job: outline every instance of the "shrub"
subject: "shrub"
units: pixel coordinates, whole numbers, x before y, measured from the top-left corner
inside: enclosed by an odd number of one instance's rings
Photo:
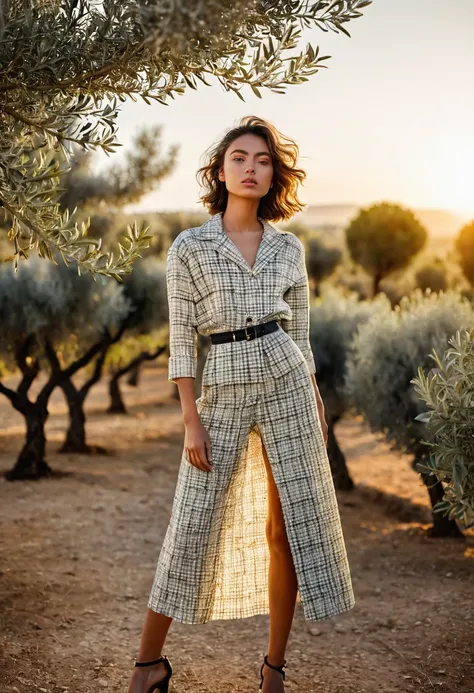
[[[355,338],[346,380],[346,387],[353,407],[362,414],[372,430],[380,433],[393,449],[414,455],[415,463],[426,460],[427,448],[422,441],[429,436],[426,426],[417,416],[427,409],[415,392],[412,380],[421,369],[425,370],[431,367],[430,351],[445,351],[449,338],[459,329],[467,328],[474,323],[473,309],[468,300],[454,292],[424,294],[418,289],[409,297],[404,297],[394,310],[390,310],[388,304],[374,315],[359,331]],[[429,488],[432,505],[443,498],[442,486]],[[444,533],[454,531],[441,521],[439,515],[433,517],[437,532]],[[422,475],[423,481],[429,486],[433,481],[433,475]]]
[[[426,376],[421,367],[412,383],[429,410],[418,415],[417,419],[425,424],[430,434],[430,441],[425,441],[429,448],[429,457],[427,461],[418,465],[420,471],[432,472],[441,481],[445,482],[444,499],[438,504],[437,511],[446,513],[449,517],[462,518],[466,524],[474,519],[474,330],[458,331],[449,341],[449,348],[440,355],[434,349],[431,357],[437,366]]]
[[[332,287],[325,290],[322,300],[314,302],[311,310],[310,329],[310,340],[317,368],[317,381],[324,403],[326,421],[328,425],[328,452],[336,488],[350,490],[354,485],[347,468],[345,457],[338,444],[335,433],[335,425],[343,415],[347,407],[344,385],[348,360],[354,335],[360,325],[366,322],[377,308],[378,304],[383,298],[372,301],[359,301],[359,297],[355,292],[345,296],[342,290]]]
[[[448,286],[447,266],[441,258],[436,257],[422,265],[415,273],[415,280],[418,287],[423,291],[427,289],[438,292],[447,290]]]

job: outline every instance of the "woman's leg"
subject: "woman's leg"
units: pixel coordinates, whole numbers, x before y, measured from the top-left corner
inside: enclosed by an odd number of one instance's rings
[[[154,660],[161,656],[166,637],[170,626],[172,622],[172,618],[156,612],[147,607],[137,659],[138,662],[145,662]],[[165,677],[167,673],[166,665],[163,662],[156,665],[145,667],[134,667],[129,684],[128,693],[145,693],[152,685]]]
[[[172,618],[156,612],[147,607],[145,621],[143,626],[137,661],[151,661],[161,656],[166,637],[170,626],[172,622]]]
[[[263,454],[267,474],[268,488],[268,512],[266,528],[266,535],[270,553],[269,584],[270,624],[269,644],[267,652],[269,662],[275,666],[280,666],[284,661],[286,647],[293,619],[295,609],[297,592],[297,579],[290,548],[287,537],[281,505],[277,487],[275,483],[266,450],[262,440]],[[265,681],[269,683],[268,690],[279,690],[276,686],[278,682],[282,682],[281,674],[265,666],[264,671],[264,691],[266,690]]]

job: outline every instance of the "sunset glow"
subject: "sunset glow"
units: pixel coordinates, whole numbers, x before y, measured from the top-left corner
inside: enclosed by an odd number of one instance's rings
[[[283,132],[296,139],[300,147],[301,165],[307,170],[307,179],[301,193],[303,201],[310,205],[343,204],[367,205],[376,200],[390,199],[414,208],[442,209],[467,217],[474,217],[474,130],[472,122],[474,95],[471,86],[474,63],[471,29],[474,24],[474,3],[470,0],[457,0],[455,13],[443,0],[378,0],[365,10],[364,16],[350,27],[351,39],[343,35],[313,30],[305,37],[331,57],[326,67],[306,83],[288,87],[284,96],[263,89],[260,100],[247,88],[243,88],[244,103],[210,79],[212,87],[189,91],[166,106],[124,103],[119,119],[119,140],[126,148],[139,125],[163,124],[163,146],[176,142],[180,147],[177,168],[162,185],[129,211],[201,210],[195,173],[207,148],[242,116],[252,113],[269,119]],[[97,158],[106,166],[111,162],[104,155]]]

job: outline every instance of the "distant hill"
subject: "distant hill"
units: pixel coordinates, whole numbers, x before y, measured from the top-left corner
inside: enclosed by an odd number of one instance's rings
[[[361,206],[353,204],[340,204],[338,205],[310,205],[302,212],[296,215],[293,219],[328,232],[332,231],[337,237],[358,212]],[[427,228],[430,235],[443,237],[455,235],[467,219],[451,211],[432,209],[413,209],[413,211],[423,225]]]

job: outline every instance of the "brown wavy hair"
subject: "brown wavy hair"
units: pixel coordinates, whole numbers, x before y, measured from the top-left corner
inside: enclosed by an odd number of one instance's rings
[[[205,190],[200,199],[211,215],[226,211],[228,193],[225,182],[219,180],[218,175],[219,170],[224,164],[225,153],[233,141],[243,134],[253,134],[261,137],[266,141],[271,155],[273,167],[273,185],[261,199],[258,210],[258,216],[269,221],[286,221],[306,206],[297,197],[298,184],[302,183],[306,177],[306,171],[296,167],[299,151],[298,144],[278,131],[273,124],[256,116],[244,116],[238,125],[227,132],[221,140],[207,150],[208,163],[198,169],[196,176],[200,184]]]

